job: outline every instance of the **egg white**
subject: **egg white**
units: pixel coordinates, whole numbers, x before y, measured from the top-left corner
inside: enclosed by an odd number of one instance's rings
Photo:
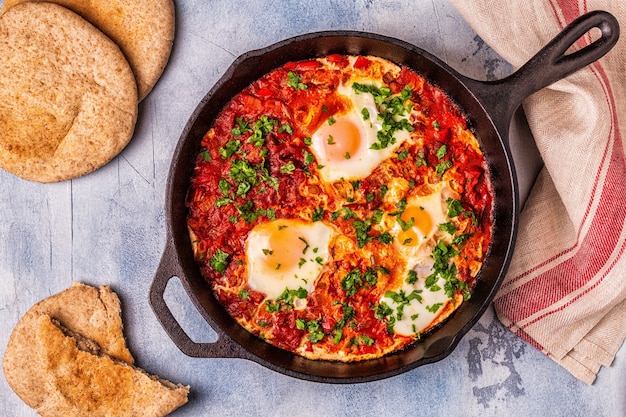
[[[321,273],[329,258],[329,245],[335,233],[333,228],[321,221],[311,223],[298,220],[280,219],[274,221],[257,225],[249,234],[246,243],[246,252],[248,279],[248,285],[253,289],[265,294],[267,299],[276,299],[286,290],[306,289],[309,293],[314,290],[315,282]],[[294,243],[281,253],[274,253],[270,241],[274,233],[289,233],[289,240]],[[289,262],[281,263],[281,256],[296,257],[303,260],[298,264],[292,263],[291,267],[286,266]],[[273,256],[277,263],[273,265],[268,264],[267,256]]]
[[[368,93],[355,93],[352,88],[352,81],[338,87],[337,93],[345,97],[353,104],[346,114],[332,116],[337,123],[342,119],[348,119],[358,130],[361,140],[361,144],[357,151],[338,160],[330,156],[327,150],[329,146],[328,141],[333,131],[333,126],[325,121],[312,136],[312,142],[311,149],[318,162],[322,167],[319,172],[322,180],[329,183],[341,180],[355,180],[364,178],[370,175],[381,162],[392,156],[401,144],[409,138],[409,131],[399,130],[394,133],[395,142],[380,150],[370,149],[378,141],[376,133],[382,129],[382,120],[379,119],[373,95]],[[363,117],[363,108],[367,111],[368,118]],[[406,114],[403,118],[409,117]]]
[[[431,219],[431,227],[426,231],[421,231],[415,224],[411,228],[417,241],[405,242],[404,234],[401,225],[397,220],[397,216],[387,216],[386,223],[390,228],[389,232],[394,238],[394,243],[397,249],[407,261],[410,269],[418,265],[422,265],[425,259],[429,258],[432,248],[438,240],[442,239],[448,244],[451,240],[451,235],[439,229],[439,225],[451,221],[450,217],[446,214],[448,213],[446,199],[457,195],[449,187],[445,181],[432,185],[433,193],[423,196],[412,196],[407,199],[406,209],[412,208],[425,213]]]
[[[400,305],[391,298],[386,296],[381,297],[380,302],[385,303],[394,310],[394,316],[396,319],[393,328],[395,333],[406,336],[411,336],[421,331],[430,325],[450,300],[444,290],[445,280],[440,277],[434,286],[430,288],[425,287],[426,276],[420,276],[415,284],[404,283],[399,291],[403,291],[407,296],[414,291],[418,291],[421,299],[412,299],[408,304],[403,306],[401,310],[401,316],[398,318],[398,309]],[[437,288],[433,292],[432,288]]]
[[[394,238],[394,244],[400,256],[406,263],[405,269],[402,273],[403,279],[402,285],[395,292],[403,291],[407,295],[415,291],[419,291],[421,300],[414,299],[399,309],[402,313],[401,317],[397,317],[399,305],[389,297],[385,296],[381,297],[380,301],[385,303],[394,310],[395,323],[394,330],[397,334],[408,335],[413,335],[420,332],[431,323],[450,300],[444,290],[445,280],[439,277],[435,285],[429,288],[424,285],[427,277],[433,273],[434,260],[432,256],[432,250],[440,240],[450,244],[453,235],[441,230],[438,225],[452,221],[447,213],[447,199],[457,195],[449,188],[446,181],[433,185],[433,193],[423,196],[413,196],[407,199],[407,208],[414,207],[427,213],[432,222],[429,230],[423,231],[417,230],[417,226],[412,226],[419,241],[411,246],[402,241],[403,231],[395,216],[388,216],[385,220],[391,234]],[[411,270],[417,274],[417,281],[411,285],[405,281]],[[426,307],[432,307],[440,303],[439,309],[431,311]]]

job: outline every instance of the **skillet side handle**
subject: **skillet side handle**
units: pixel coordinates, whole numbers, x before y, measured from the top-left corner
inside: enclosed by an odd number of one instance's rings
[[[218,334],[218,340],[214,343],[196,343],[188,336],[172,313],[164,299],[164,294],[168,283],[172,278],[180,276],[182,271],[175,257],[175,251],[170,239],[169,239],[149,290],[149,301],[155,315],[168,335],[177,347],[185,354],[191,357],[212,358],[243,358],[247,356],[238,345],[227,336]]]
[[[514,73],[504,79],[492,82],[481,82],[470,79],[469,84],[475,84],[475,92],[481,102],[491,114],[496,115],[495,119],[505,123],[507,128],[512,116],[523,100],[528,96],[581,69],[599,59],[609,52],[619,39],[620,29],[617,19],[610,13],[603,11],[593,11],[579,17],[571,23],[551,41]],[[595,27],[602,33],[599,38],[581,48],[571,53],[566,52]]]

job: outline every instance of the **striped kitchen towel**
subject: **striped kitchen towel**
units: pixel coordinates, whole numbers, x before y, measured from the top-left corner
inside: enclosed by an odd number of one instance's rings
[[[622,0],[527,0],[523,1],[465,0],[449,0],[484,41],[517,69],[568,24],[580,15],[593,10],[607,10],[622,23],[622,37],[612,51],[599,61],[527,98],[523,105],[532,132],[545,164],[521,213],[518,240],[509,272],[493,303],[499,319],[512,331],[542,351],[582,381],[592,384],[601,366],[610,366],[626,335],[626,160],[625,155],[626,113],[626,3]],[[589,33],[580,43],[590,42],[593,35]]]

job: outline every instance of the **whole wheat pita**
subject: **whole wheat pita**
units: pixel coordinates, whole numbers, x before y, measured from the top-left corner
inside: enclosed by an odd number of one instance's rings
[[[70,179],[89,173],[107,163],[125,147],[132,137],[137,116],[137,95],[134,75],[126,59],[117,45],[95,27],[75,13],[61,6],[49,3],[23,3],[13,7],[0,17],[0,167],[22,178],[40,182],[52,182]]]
[[[52,0],[52,2],[69,8],[90,22],[117,43],[129,62],[137,79],[139,102],[152,90],[161,75],[168,61],[174,37],[175,25],[175,12],[173,0],[102,0],[96,1],[74,0]],[[18,4],[34,0],[5,0],[2,12]]]
[[[79,283],[75,283],[69,288],[37,303],[28,310],[15,326],[9,339],[3,360],[3,368],[6,380],[17,395],[28,405],[37,409],[49,394],[47,388],[40,383],[44,379],[43,365],[38,356],[36,335],[39,317],[43,315],[49,316],[61,323],[64,327],[97,343],[103,353],[120,361],[132,364],[134,360],[126,345],[123,333],[120,301],[116,294],[107,286],[96,288]]]
[[[37,320],[36,337],[36,350],[42,365],[43,375],[42,385],[47,386],[48,394],[44,400],[37,408],[38,413],[44,417],[88,416],[93,417],[115,416],[119,417],[130,416],[159,417],[167,414],[187,402],[189,387],[173,384],[125,363],[116,361],[106,355],[102,354],[87,340],[78,341],[82,336],[64,333],[60,326],[47,315],[40,315]]]

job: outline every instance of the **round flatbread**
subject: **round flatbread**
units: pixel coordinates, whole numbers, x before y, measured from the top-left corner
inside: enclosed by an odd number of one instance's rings
[[[62,292],[41,301],[34,305],[17,323],[9,339],[3,360],[3,367],[6,380],[18,396],[28,405],[38,409],[49,395],[48,387],[41,382],[45,380],[44,371],[45,367],[38,354],[36,334],[40,317],[46,315],[56,320],[66,328],[96,342],[100,346],[102,353],[129,364],[133,364],[133,357],[127,348],[123,333],[120,300],[107,286],[96,288],[75,282],[71,287]]]
[[[46,315],[40,315],[37,320],[36,337],[38,358],[41,362],[44,378],[41,382],[51,392],[35,410],[44,417],[88,416],[92,417],[109,416],[123,417],[128,416],[159,417],[166,415],[187,402],[189,387],[172,383],[125,363],[117,361],[106,355],[101,354],[97,346],[92,347],[89,340],[82,340],[82,335],[68,334],[52,319]]]
[[[22,178],[39,182],[54,182],[74,178],[88,173],[107,163],[125,147],[132,137],[137,117],[137,95],[134,75],[127,61],[117,45],[95,27],[75,13],[59,5],[48,3],[23,3],[12,8],[0,18],[0,167]]]
[[[139,102],[143,99],[152,89],[161,75],[169,57],[174,37],[175,23],[175,12],[173,0],[103,0],[97,1],[75,0],[52,0],[52,2],[69,8],[90,22],[117,43],[129,62],[137,78]],[[7,10],[16,5],[30,0],[5,0],[3,10]]]

